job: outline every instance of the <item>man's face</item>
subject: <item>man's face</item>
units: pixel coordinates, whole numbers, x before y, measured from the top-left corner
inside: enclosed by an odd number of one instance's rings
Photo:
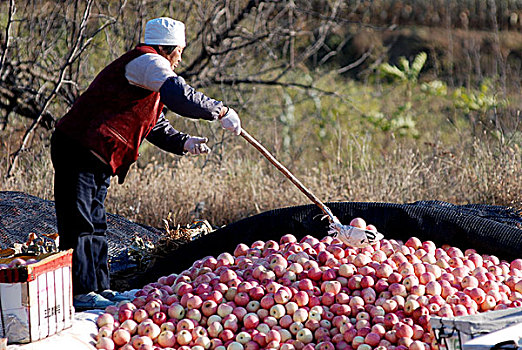
[[[174,70],[180,63],[182,59],[182,55],[184,48],[184,47],[177,46],[173,51],[171,54],[167,55],[165,53],[164,57],[168,59],[171,64],[172,69]]]

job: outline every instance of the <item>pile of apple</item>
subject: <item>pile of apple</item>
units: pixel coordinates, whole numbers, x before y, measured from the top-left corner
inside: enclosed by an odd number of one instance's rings
[[[19,258],[14,258],[6,264],[4,263],[0,263],[0,270],[5,269],[12,269],[36,263],[38,260],[33,258],[25,259],[21,258],[17,257]]]
[[[249,246],[240,243],[232,253],[223,253],[216,257],[205,257],[180,274],[171,274],[143,287],[131,302],[108,307],[98,319],[97,349],[144,350],[162,348],[204,350],[279,349],[283,350],[342,349],[394,349],[429,350],[436,345],[430,325],[430,316],[449,317],[522,306],[522,258],[510,263],[488,255],[481,255],[470,249],[464,251],[452,246],[436,247],[433,242],[412,237],[404,243],[391,239],[383,239],[372,246],[357,248],[347,246],[337,239],[328,236],[322,239],[306,236],[299,243],[293,235],[284,235],[279,241],[258,241]],[[355,218],[349,225],[375,230],[359,218]]]

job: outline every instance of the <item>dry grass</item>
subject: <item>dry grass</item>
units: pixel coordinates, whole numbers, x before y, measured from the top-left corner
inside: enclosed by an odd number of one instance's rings
[[[356,157],[345,154],[340,155],[346,162],[321,168],[315,167],[294,170],[296,176],[315,194],[324,201],[368,201],[401,203],[419,200],[441,200],[456,204],[481,203],[502,205],[522,208],[522,152],[518,146],[493,148],[477,140],[450,152],[440,146],[432,145],[429,151],[403,146],[398,143],[382,157],[371,156],[365,145],[350,145],[359,149]],[[133,167],[124,185],[112,183],[106,203],[108,211],[138,222],[161,228],[163,220],[171,213],[172,221],[183,225],[198,217],[206,219],[215,225],[223,225],[260,212],[281,207],[311,203],[297,188],[254,150],[246,148],[233,151],[222,161],[217,161],[217,155],[211,155],[204,166],[204,159],[196,157],[170,158],[170,162],[152,161],[143,168]],[[1,183],[0,190],[18,190],[40,197],[52,200],[52,170],[46,146],[24,154],[24,164],[28,165],[18,175]],[[1,167],[0,176],[5,176],[5,160]],[[160,158],[166,155],[158,154]]]

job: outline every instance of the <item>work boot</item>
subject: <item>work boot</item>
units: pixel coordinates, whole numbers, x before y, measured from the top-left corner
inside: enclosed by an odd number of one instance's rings
[[[121,293],[108,289],[99,293],[99,295],[112,302],[117,303],[121,301],[130,301],[129,297]]]
[[[73,305],[76,309],[80,310],[97,309],[105,309],[107,306],[114,305],[114,302],[109,300],[102,296],[94,292],[89,292],[91,293],[75,295],[73,298]]]

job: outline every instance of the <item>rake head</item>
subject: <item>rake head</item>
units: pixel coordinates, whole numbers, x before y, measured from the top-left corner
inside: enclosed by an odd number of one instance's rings
[[[337,217],[333,216],[327,216],[330,220],[330,222],[328,234],[335,238],[339,238],[342,242],[349,246],[358,247],[358,248],[363,247],[374,244],[378,241],[384,238],[384,237],[381,233],[359,228],[353,226],[341,224]]]

